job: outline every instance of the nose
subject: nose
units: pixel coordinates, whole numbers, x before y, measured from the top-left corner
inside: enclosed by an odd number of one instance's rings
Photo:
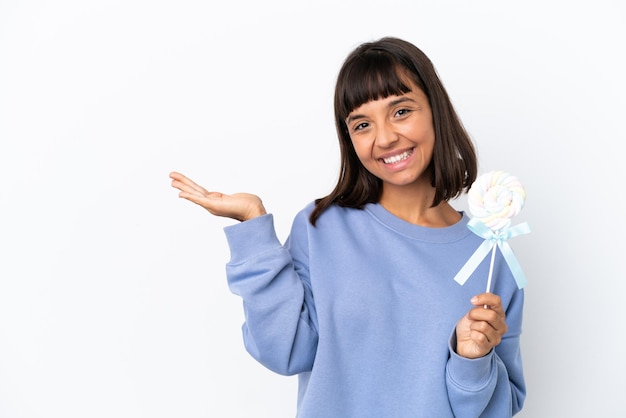
[[[398,134],[390,123],[385,123],[378,125],[379,127],[376,133],[376,143],[379,147],[384,148],[388,148],[398,141],[399,137]]]

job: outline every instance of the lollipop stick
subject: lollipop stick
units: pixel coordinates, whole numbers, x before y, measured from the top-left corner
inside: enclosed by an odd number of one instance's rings
[[[496,245],[494,242],[492,249],[491,256],[490,265],[487,284],[486,292],[489,293],[490,291],[492,279],[494,262],[495,258],[496,249]],[[484,305],[484,308],[486,309],[489,307],[486,305]]]

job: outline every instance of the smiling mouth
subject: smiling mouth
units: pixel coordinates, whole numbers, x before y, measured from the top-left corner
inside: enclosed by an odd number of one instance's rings
[[[380,159],[386,164],[394,164],[407,159],[408,158],[413,154],[414,150],[412,147],[411,149],[399,154],[389,157]]]

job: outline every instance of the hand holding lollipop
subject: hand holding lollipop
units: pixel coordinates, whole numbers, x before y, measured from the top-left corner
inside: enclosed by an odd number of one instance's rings
[[[490,250],[492,254],[486,291],[490,292],[496,246],[500,249],[511,270],[519,288],[523,288],[526,284],[526,280],[520,266],[507,242],[509,238],[530,232],[529,225],[525,223],[510,228],[511,218],[519,213],[524,206],[526,195],[524,188],[517,178],[503,171],[492,171],[479,176],[468,192],[468,202],[470,211],[474,216],[468,224],[468,228],[481,237],[485,238],[485,242],[481,245],[455,277],[456,282],[463,284]]]

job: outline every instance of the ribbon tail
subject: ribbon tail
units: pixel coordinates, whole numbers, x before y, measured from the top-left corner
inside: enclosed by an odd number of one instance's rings
[[[517,260],[510,245],[505,241],[503,242],[498,242],[498,246],[501,250],[502,254],[510,269],[518,287],[519,290],[526,286],[527,280],[522,270],[521,266]]]
[[[475,251],[465,264],[459,271],[454,278],[455,281],[461,285],[465,285],[464,284],[484,258],[489,252],[495,243],[486,239]]]
[[[506,237],[505,239],[509,239],[517,236],[530,233],[530,228],[529,223],[525,222],[520,224],[519,224],[509,228],[508,227]]]

